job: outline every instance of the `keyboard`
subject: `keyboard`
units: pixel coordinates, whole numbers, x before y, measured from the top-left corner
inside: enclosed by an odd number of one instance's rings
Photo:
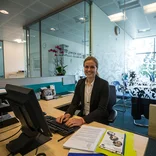
[[[67,136],[71,134],[76,131],[76,130],[80,128],[79,126],[69,127],[64,124],[59,124],[61,123],[56,122],[56,118],[55,118],[51,116],[45,116],[45,118],[47,122],[49,128],[52,133],[57,133],[63,136]]]

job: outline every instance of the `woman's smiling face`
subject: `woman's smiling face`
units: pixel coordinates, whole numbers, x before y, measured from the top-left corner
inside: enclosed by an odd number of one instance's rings
[[[93,60],[87,60],[84,64],[84,72],[87,77],[87,78],[92,79],[94,79],[97,73],[97,69],[96,64]]]

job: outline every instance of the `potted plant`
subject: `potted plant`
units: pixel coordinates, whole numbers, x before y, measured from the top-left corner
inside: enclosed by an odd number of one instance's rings
[[[53,60],[55,67],[55,75],[56,75],[60,76],[61,74],[61,76],[66,74],[66,70],[64,69],[68,66],[66,65],[64,65],[64,52],[60,46],[55,46],[55,49],[51,49],[47,51],[49,52],[53,52],[54,54]]]

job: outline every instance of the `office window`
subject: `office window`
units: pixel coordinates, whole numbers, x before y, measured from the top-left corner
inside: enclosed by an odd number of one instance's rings
[[[3,41],[0,41],[0,78],[4,78],[4,57],[3,52],[4,54],[3,47]]]
[[[29,52],[28,59],[28,77],[40,77],[41,75],[40,57],[40,40],[39,35],[40,37],[39,32],[39,23],[40,22],[36,23],[30,26],[27,35],[29,45],[28,48]]]

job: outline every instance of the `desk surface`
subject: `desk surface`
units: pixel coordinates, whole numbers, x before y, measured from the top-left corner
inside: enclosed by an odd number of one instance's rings
[[[64,149],[63,146],[63,144],[70,136],[66,138],[59,142],[56,141],[62,137],[62,136],[58,134],[53,134],[52,140],[43,145],[38,148],[38,153],[43,152],[45,152],[47,156],[67,156],[68,152],[68,149]],[[70,103],[73,96],[71,95],[70,95],[62,98],[48,101],[45,101],[41,100],[40,103],[41,106],[43,111],[46,112],[47,112],[48,115],[53,115],[51,116],[57,117],[63,114],[64,112],[57,109],[58,107],[66,105]],[[148,141],[148,138],[135,134],[134,135],[134,148],[137,152],[137,156],[143,156],[145,152]],[[1,156],[5,156],[9,154],[9,153],[5,147],[6,144],[11,140],[15,139],[19,134],[3,142],[0,142],[0,150]],[[14,129],[4,133],[0,134],[0,140],[1,140],[10,136],[18,131],[20,127],[16,127],[18,128],[14,128]],[[109,126],[95,122],[89,124],[93,126],[100,127],[108,128],[111,126]],[[15,127],[20,124],[19,123],[3,128],[4,129],[0,129],[0,133],[4,131],[12,128]],[[25,156],[34,156],[36,151],[37,150],[34,150],[29,153]],[[17,154],[17,156],[20,156],[20,154]],[[114,130],[116,129],[115,127]]]

